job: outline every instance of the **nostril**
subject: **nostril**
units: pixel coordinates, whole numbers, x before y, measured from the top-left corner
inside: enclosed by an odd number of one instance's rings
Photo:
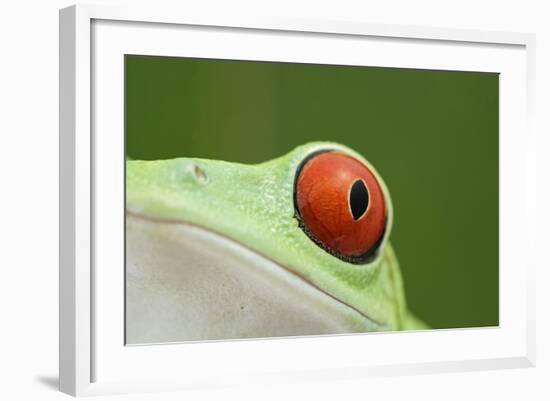
[[[184,160],[180,159],[175,162],[171,169],[170,176],[171,174],[171,179],[174,185],[178,186],[186,182],[189,183],[204,185],[208,182],[209,178],[205,170],[192,160]]]
[[[193,169],[193,173],[196,180],[200,183],[205,183],[208,181],[208,177],[206,173],[201,167],[196,164],[194,164]]]

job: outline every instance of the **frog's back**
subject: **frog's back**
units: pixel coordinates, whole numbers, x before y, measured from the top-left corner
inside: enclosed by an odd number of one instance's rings
[[[396,320],[398,324],[397,330],[424,330],[429,329],[429,326],[410,312],[406,302],[405,292],[399,263],[391,243],[388,242],[385,247],[384,252],[384,268],[388,270],[396,305],[395,309],[397,316]]]

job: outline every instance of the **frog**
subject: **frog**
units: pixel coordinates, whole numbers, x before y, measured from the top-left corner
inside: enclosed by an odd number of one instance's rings
[[[367,159],[349,147],[336,142],[318,141],[297,146],[285,155],[256,164],[188,157],[157,160],[126,160],[125,223],[126,227],[125,268],[126,344],[136,344],[299,336],[354,334],[429,329],[428,325],[411,312],[406,301],[403,279],[396,254],[389,240],[393,225],[393,206],[388,188],[380,175]]]

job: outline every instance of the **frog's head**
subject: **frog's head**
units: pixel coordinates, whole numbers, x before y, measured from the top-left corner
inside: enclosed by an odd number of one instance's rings
[[[251,321],[272,312],[267,320],[277,323],[268,335],[314,334],[356,331],[394,330],[402,327],[404,301],[399,272],[388,239],[392,227],[393,211],[390,195],[382,179],[370,163],[353,150],[336,143],[318,142],[304,145],[277,159],[255,165],[192,158],[152,161],[128,161],[126,174],[127,246],[130,269],[158,278],[161,270],[179,271],[185,269],[194,271],[181,279],[186,283],[211,268],[210,282],[200,281],[186,291],[195,294],[183,300],[188,306],[196,298],[206,314],[212,315],[212,308],[204,305],[216,299],[224,305],[224,316],[231,315],[229,334],[200,334],[186,336],[192,339],[213,338],[224,336],[257,336],[262,330],[252,329]],[[243,315],[245,309],[250,313],[244,317],[233,313],[236,304]],[[300,320],[299,314],[308,314],[308,318]],[[235,322],[246,321],[245,328]],[[201,324],[213,325],[211,319]],[[254,295],[243,294],[248,290]]]

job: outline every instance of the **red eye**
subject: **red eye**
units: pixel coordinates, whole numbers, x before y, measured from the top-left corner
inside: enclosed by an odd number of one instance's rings
[[[385,231],[387,212],[383,192],[374,174],[362,163],[353,157],[337,152],[325,152],[315,155],[305,162],[298,173],[295,190],[295,204],[302,229],[317,243],[332,254],[344,260],[356,263],[363,263],[374,254],[383,237]]]

